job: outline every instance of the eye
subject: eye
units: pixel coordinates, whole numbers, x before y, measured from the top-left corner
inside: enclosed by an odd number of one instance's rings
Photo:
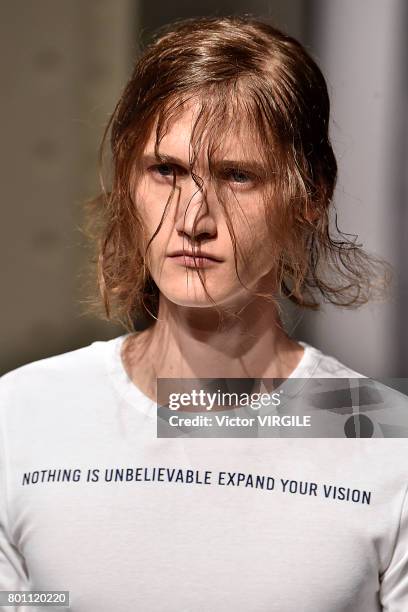
[[[177,172],[179,170],[175,165],[171,164],[161,163],[162,164],[157,164],[152,166],[149,170],[155,174],[156,174],[161,177],[172,177],[173,175],[173,171]]]
[[[246,184],[254,181],[255,179],[253,174],[245,171],[238,168],[229,168],[223,171],[223,177],[227,180],[231,180],[236,183],[242,184]]]

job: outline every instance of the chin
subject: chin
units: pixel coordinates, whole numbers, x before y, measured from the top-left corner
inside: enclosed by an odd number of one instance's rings
[[[198,288],[194,287],[185,288],[181,288],[178,290],[168,290],[165,288],[160,288],[161,293],[171,302],[174,304],[185,307],[206,308],[213,306],[213,302],[211,302],[201,286]],[[220,295],[219,292],[212,291],[207,286],[207,290],[212,298],[217,304],[221,304],[227,296],[223,295],[225,294]]]
[[[182,307],[186,307],[203,308],[214,307],[214,304],[209,299],[203,288],[199,279],[197,278],[195,283],[191,282],[189,277],[189,285],[178,283],[162,283],[160,287],[160,292],[171,302]],[[242,287],[233,286],[229,287],[224,284],[220,287],[220,283],[216,286],[207,280],[206,285],[206,289],[217,306],[228,306],[241,305],[250,298],[246,291],[244,296],[242,292]]]

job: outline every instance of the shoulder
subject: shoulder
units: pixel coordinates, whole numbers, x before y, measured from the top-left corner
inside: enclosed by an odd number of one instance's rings
[[[408,438],[408,397],[405,391],[399,391],[399,379],[374,379],[351,368],[335,357],[324,353],[315,347],[308,345],[310,350],[313,354],[315,366],[312,377],[316,379],[341,379],[360,379],[356,383],[349,380],[343,382],[327,381],[327,390],[334,393],[347,389],[352,393],[354,405],[358,405],[361,413],[369,415],[370,419],[377,423],[382,436],[396,438]]]
[[[116,338],[112,340],[96,341],[79,348],[28,363],[4,374],[0,378],[0,434],[13,443],[14,448],[19,448],[21,452],[25,452],[22,447],[29,447],[33,439],[42,441],[44,432],[65,432],[74,431],[78,423],[86,421],[98,423],[100,412],[109,400],[115,398],[111,386],[109,372],[107,365],[111,347],[115,346]]]
[[[312,357],[314,366],[312,374],[314,378],[369,378],[364,374],[360,373],[341,361],[333,355],[326,354],[321,350],[316,347],[304,342],[302,343],[307,349],[311,357]]]
[[[94,375],[101,372],[107,345],[113,341],[95,341],[85,346],[72,350],[28,363],[7,372],[0,377],[0,397],[19,397],[23,395],[29,397],[34,394],[43,393],[54,388],[60,390],[64,388],[68,389],[86,384]]]

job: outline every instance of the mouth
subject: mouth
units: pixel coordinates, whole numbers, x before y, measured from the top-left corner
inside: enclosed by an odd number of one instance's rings
[[[211,267],[221,263],[222,260],[215,256],[207,254],[201,253],[194,258],[191,252],[178,251],[168,256],[173,262],[179,265],[190,268],[194,268],[196,267],[200,268]]]

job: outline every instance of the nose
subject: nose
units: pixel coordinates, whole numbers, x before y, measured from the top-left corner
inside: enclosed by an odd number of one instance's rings
[[[178,217],[175,226],[177,231],[180,236],[186,236],[192,241],[200,241],[206,238],[211,238],[216,236],[216,222],[208,204],[206,196],[204,192],[198,191],[190,198],[185,206],[180,208]]]

